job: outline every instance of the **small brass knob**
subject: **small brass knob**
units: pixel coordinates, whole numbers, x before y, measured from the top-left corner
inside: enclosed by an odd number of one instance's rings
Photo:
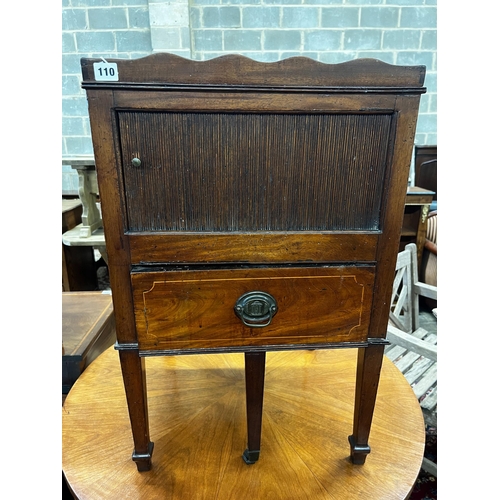
[[[139,167],[141,164],[141,160],[138,158],[133,158],[131,162],[134,167]]]

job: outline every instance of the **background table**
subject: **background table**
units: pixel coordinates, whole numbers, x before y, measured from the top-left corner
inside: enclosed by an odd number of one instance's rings
[[[115,322],[111,295],[101,292],[62,292],[62,393],[66,394],[87,366],[103,352],[116,342]]]
[[[95,266],[94,253],[92,247],[88,246],[69,246],[62,244],[62,287],[63,291],[87,290],[95,290],[97,287],[97,277],[95,271]],[[82,215],[83,207],[80,199],[62,199],[62,234],[72,231],[82,223]]]
[[[415,243],[417,247],[417,257],[418,267],[420,268],[422,260],[422,256],[424,247],[427,224],[427,217],[429,212],[429,208],[433,200],[434,192],[417,186],[408,187],[405,203],[405,210],[400,240],[400,251],[404,250],[407,244],[411,243]]]
[[[363,466],[351,465],[347,437],[352,430],[356,359],[356,349],[274,352],[267,353],[267,361],[261,456],[255,465],[246,465],[241,458],[246,442],[244,367],[242,354],[220,354],[146,358],[151,439],[155,442],[152,471],[139,473],[131,457],[133,445],[117,351],[110,348],[90,365],[73,386],[63,406],[63,469],[70,486],[78,499],[193,499],[228,500],[239,498],[256,500],[261,498],[286,499],[386,500],[403,499],[408,495],[419,472],[423,454],[425,437],[422,413],[411,388],[397,368],[385,357],[370,440],[372,450]]]

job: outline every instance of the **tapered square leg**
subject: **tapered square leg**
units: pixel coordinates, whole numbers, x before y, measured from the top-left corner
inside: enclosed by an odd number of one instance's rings
[[[361,465],[365,463],[366,457],[371,450],[368,441],[376,399],[384,351],[384,345],[377,344],[358,349],[354,415],[353,430],[353,434],[349,437],[349,441],[351,449],[351,459],[353,464]]]
[[[138,351],[132,350],[124,350],[120,352],[120,360],[131,425],[134,444],[134,449],[132,458],[136,465],[139,472],[150,470],[152,464],[151,461],[154,444],[150,441],[149,432],[145,363],[144,358],[139,357]]]
[[[265,372],[266,352],[247,352],[245,355],[245,372],[246,394],[247,425],[248,439],[248,446],[243,455],[243,460],[248,464],[253,464],[258,460],[260,455],[263,402]]]

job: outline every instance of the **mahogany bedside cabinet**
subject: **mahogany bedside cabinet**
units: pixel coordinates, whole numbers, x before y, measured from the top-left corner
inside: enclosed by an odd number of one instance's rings
[[[140,472],[151,468],[153,447],[149,433],[144,356],[232,352],[244,352],[248,442],[242,458],[249,464],[258,460],[260,449],[266,350],[358,348],[353,431],[349,438],[352,463],[363,464],[370,449],[368,441],[383,355],[391,295],[420,97],[424,90],[425,66],[402,67],[367,58],[330,66],[300,56],[273,63],[258,62],[231,54],[200,63],[165,53],[134,60],[82,59],[83,85],[86,89],[106,242],[119,354],[134,443],[133,458]]]

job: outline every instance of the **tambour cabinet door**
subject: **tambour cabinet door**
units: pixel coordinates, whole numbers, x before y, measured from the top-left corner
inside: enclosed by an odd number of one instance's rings
[[[202,232],[255,231],[377,231],[379,227],[382,195],[394,115],[390,113],[370,115],[359,114],[307,113],[295,114],[273,113],[173,112],[118,111],[117,116],[120,133],[128,227],[130,232],[170,231]]]

